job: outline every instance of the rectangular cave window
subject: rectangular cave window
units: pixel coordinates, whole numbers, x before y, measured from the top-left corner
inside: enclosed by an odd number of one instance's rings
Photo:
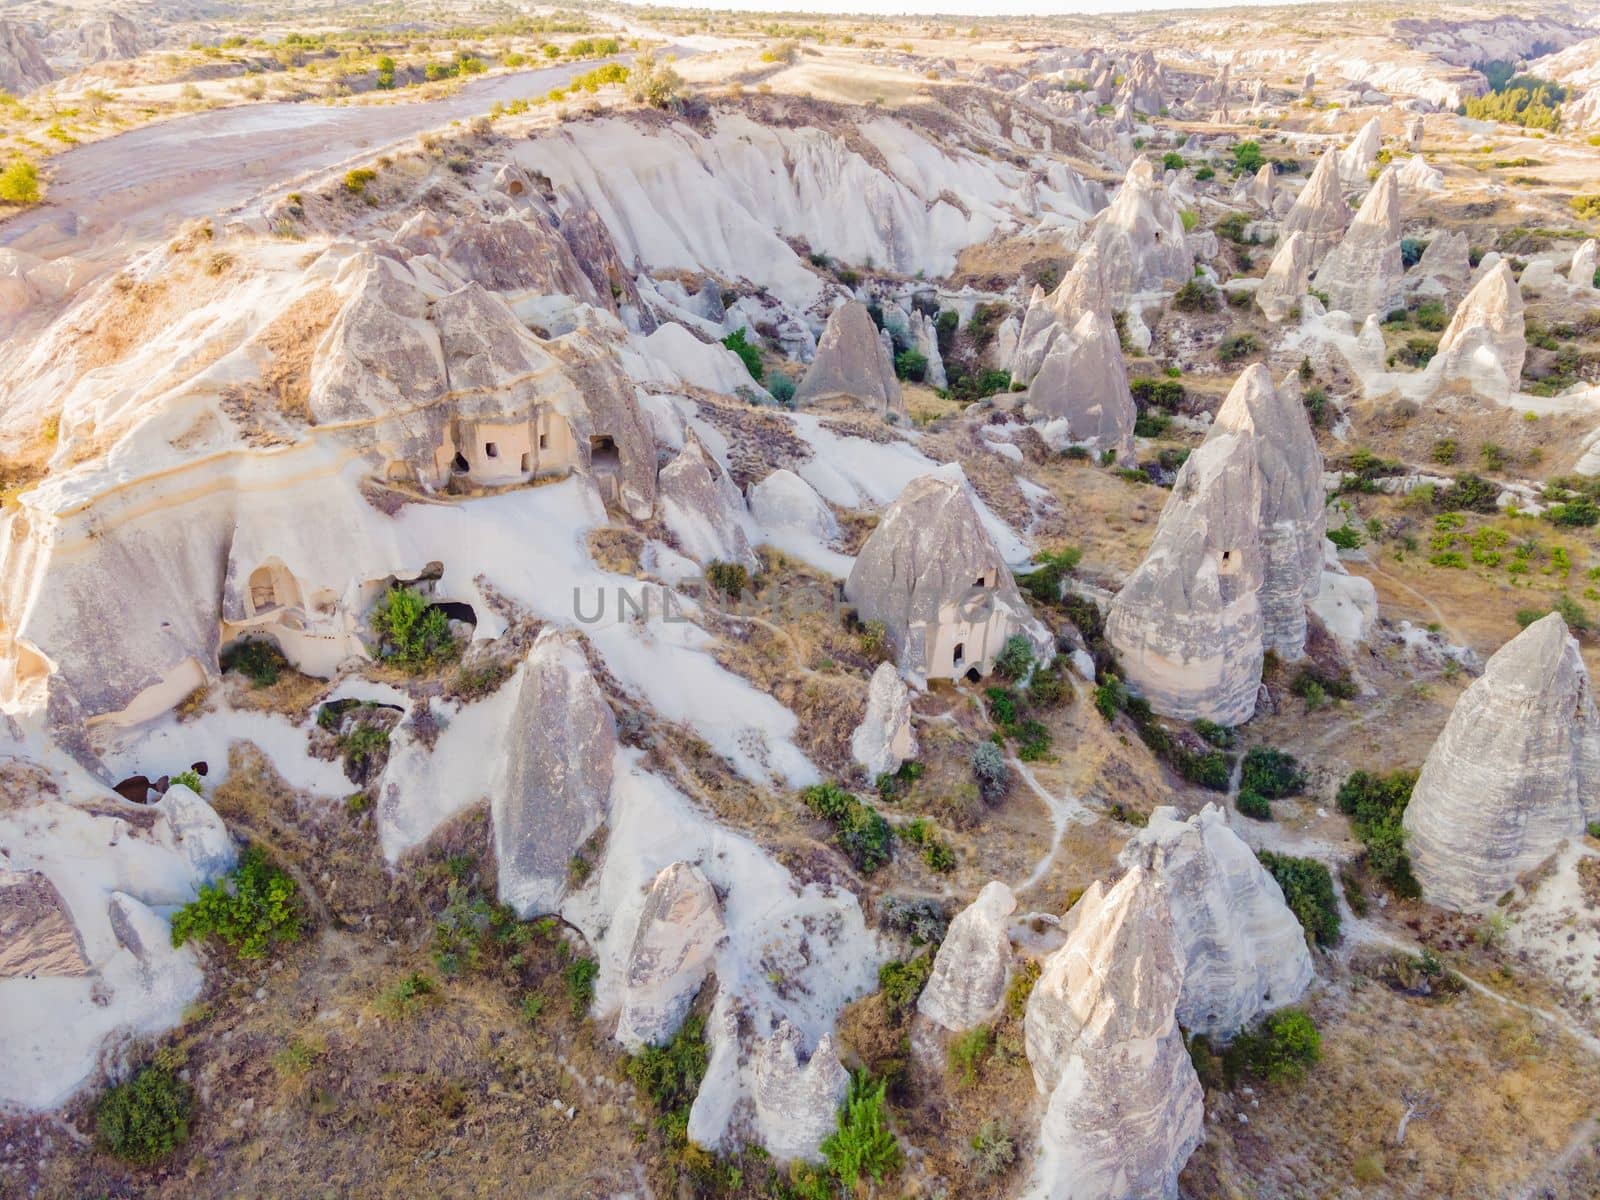
[[[620,455],[614,439],[608,435],[598,435],[591,438],[591,465],[594,469],[605,470],[615,470],[620,467]]]
[[[953,668],[959,669],[963,665],[964,659],[964,643],[957,643],[954,648],[953,652],[952,663]]]
[[[492,442],[486,442],[484,449],[486,458],[498,458],[498,449],[496,443]]]
[[[531,469],[531,455],[528,453],[523,453],[520,458],[519,469],[525,473]]]
[[[538,440],[538,449],[543,450],[548,449],[548,435],[540,432]]]

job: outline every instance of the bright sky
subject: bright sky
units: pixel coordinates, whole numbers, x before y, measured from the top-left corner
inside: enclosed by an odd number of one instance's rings
[[[1186,8],[1260,7],[1309,2],[1314,0],[693,0],[689,4],[650,0],[629,0],[643,7],[686,7],[763,12],[852,14],[897,16],[906,14],[983,16],[1024,15],[1086,15]]]

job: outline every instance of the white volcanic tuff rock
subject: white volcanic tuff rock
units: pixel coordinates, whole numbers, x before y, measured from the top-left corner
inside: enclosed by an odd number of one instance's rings
[[[517,689],[504,765],[504,784],[491,795],[500,900],[524,918],[556,911],[567,891],[569,866],[574,855],[607,820],[610,811],[616,731],[613,714],[592,675],[583,652],[574,636],[549,627],[540,634],[528,658],[509,685]]]
[[[1404,269],[1400,246],[1401,224],[1398,185],[1393,167],[1386,169],[1368,195],[1342,240],[1323,260],[1314,277],[1315,288],[1328,294],[1328,309],[1345,311],[1358,321],[1376,313],[1384,314],[1398,305],[1402,297]]]
[[[1481,276],[1453,315],[1428,369],[1445,389],[1465,389],[1485,399],[1503,402],[1518,390],[1526,349],[1523,299],[1508,263],[1502,260]]]
[[[1568,279],[1571,286],[1578,289],[1590,290],[1594,289],[1596,272],[1600,267],[1600,244],[1592,238],[1582,243],[1574,254],[1569,270]]]
[[[1521,875],[1553,854],[1564,840],[1581,838],[1588,822],[1600,818],[1600,725],[1587,672],[1577,644],[1559,614],[1550,614],[1531,625],[1490,657],[1482,675],[1460,696],[1444,729],[1429,752],[1402,820],[1413,869],[1427,899],[1450,908],[1473,910],[1493,904]]]
[[[754,573],[761,564],[752,547],[744,498],[721,464],[704,447],[697,438],[691,437],[684,447],[660,473],[658,484],[662,520],[674,535],[682,551],[703,566],[713,561],[736,563]]]
[[[83,23],[77,32],[81,55],[85,62],[92,63],[135,58],[143,51],[143,40],[138,26],[125,16],[114,12]]]
[[[46,60],[38,44],[25,26],[16,21],[0,20],[0,89],[16,94],[24,94],[43,86],[54,78],[54,72]]]
[[[1024,1021],[1026,1051],[1039,1092],[1048,1097],[1034,1170],[1023,1196],[1051,1200],[1176,1200],[1178,1173],[1202,1137],[1203,1095],[1175,1016],[1184,980],[1184,954],[1162,884],[1137,866],[1109,890],[1096,880],[1066,917],[1067,941],[1048,960],[1029,998]]]
[[[764,124],[743,113],[721,113],[703,130],[680,123],[645,130],[624,119],[606,119],[565,128],[518,144],[514,157],[587,198],[610,231],[623,260],[652,268],[709,271],[729,281],[744,278],[760,263],[763,283],[785,302],[806,309],[823,297],[822,284],[784,238],[801,238],[847,262],[877,262],[895,271],[939,277],[953,270],[958,252],[999,232],[1042,223],[1071,229],[1104,203],[1097,190],[1068,170],[1064,180],[1028,187],[1028,171],[934,142],[923,132],[885,115],[858,123],[850,139],[816,126],[784,127]],[[840,196],[856,198],[848,220],[841,216]],[[680,220],[664,224],[662,212],[678,213]]]
[[[1194,261],[1178,210],[1149,158],[1142,156],[1134,160],[1110,206],[1094,219],[1084,246],[1099,255],[1106,303],[1116,310],[1126,306],[1130,295],[1177,287],[1192,277]]]
[[[900,665],[909,672],[929,677],[954,677],[974,668],[986,673],[1008,637],[1021,632],[1042,650],[1051,644],[1047,633],[1033,618],[974,505],[966,479],[957,466],[913,479],[889,508],[863,546],[845,585],[845,594],[863,621],[881,621]]]
[[[1343,196],[1339,178],[1338,151],[1330,148],[1322,157],[1282,223],[1281,235],[1286,238],[1296,232],[1303,233],[1309,245],[1307,253],[1312,264],[1320,263],[1323,257],[1339,243],[1350,221],[1350,210]]]
[[[849,301],[833,310],[818,344],[816,355],[795,392],[795,401],[799,404],[832,396],[845,395],[860,399],[871,409],[904,416],[904,403],[891,355],[886,349],[866,305],[858,301]]]
[[[1397,181],[1403,191],[1415,194],[1443,191],[1445,186],[1443,173],[1437,169],[1429,166],[1421,154],[1415,154],[1398,170]]]
[[[1323,461],[1292,374],[1276,389],[1266,367],[1255,363],[1242,374],[1219,409],[1208,438],[1234,432],[1251,439],[1261,480],[1260,538],[1264,560],[1260,598],[1265,646],[1291,662],[1303,656],[1306,633],[1306,608],[1318,595],[1327,509],[1322,488]]]
[[[938,342],[936,326],[933,318],[923,311],[913,308],[910,314],[909,331],[914,348],[928,360],[923,382],[934,388],[944,388],[949,384]]]
[[[1025,309],[1011,370],[1015,381],[1028,384],[1036,377],[1056,339],[1069,331],[1085,312],[1095,311],[1108,316],[1111,311],[1097,249],[1091,245],[1082,250],[1055,290],[1047,294],[1036,284]]]
[[[646,1044],[661,1044],[673,1036],[712,968],[714,952],[725,933],[720,907],[714,889],[698,867],[678,861],[663,869],[653,883],[638,923],[626,971],[616,1039],[631,1052]]]
[[[721,344],[702,341],[681,324],[667,321],[642,340],[641,347],[647,355],[665,364],[687,384],[729,395],[746,388],[762,396],[761,389],[740,359]]]
[[[1165,805],[1154,810],[1146,827],[1133,837],[1120,855],[1124,866],[1141,866],[1163,882],[1184,960],[1183,986],[1176,1012],[1178,1021],[1188,1032],[1227,1038],[1264,1011],[1296,1002],[1314,978],[1313,964],[1300,923],[1285,902],[1282,891],[1251,850],[1228,825],[1225,814],[1214,804],[1185,820],[1178,809]]]
[[[504,213],[481,216],[470,212],[445,219],[427,209],[419,210],[395,233],[394,242],[414,254],[432,254],[458,277],[498,293],[515,309],[526,298],[562,294],[594,305],[612,305],[609,288],[603,298],[576,260],[568,243],[562,238],[552,215],[541,200],[537,208],[530,205]]]
[[[1382,138],[1379,117],[1373,116],[1358,132],[1348,147],[1341,152],[1339,160],[1339,174],[1344,187],[1357,190],[1368,182],[1368,173],[1376,164]]]
[[[749,509],[754,520],[765,530],[792,529],[799,530],[825,542],[837,537],[840,531],[837,519],[826,503],[810,484],[790,470],[780,467],[749,488],[748,495]]]
[[[89,969],[75,923],[59,892],[45,875],[36,871],[16,871],[9,868],[6,857],[0,853],[0,979],[21,976],[85,975]]]
[[[1028,405],[1034,413],[1046,421],[1046,438],[1054,442],[1086,443],[1115,451],[1118,461],[1127,462],[1133,458],[1133,435],[1138,413],[1131,394],[1117,333],[1113,322],[1095,310],[1085,311],[1072,327],[1055,338],[1028,390]]]
[[[1420,150],[1425,134],[1425,123],[1422,115],[1418,114],[1407,121],[1405,131],[1407,149],[1415,153]]]
[[[992,880],[952,922],[936,955],[930,976],[918,1000],[918,1012],[946,1030],[962,1032],[990,1019],[1003,999],[1009,978],[1012,959],[1007,920],[1016,907],[1016,897],[1004,883]]]
[[[1434,299],[1442,301],[1455,301],[1464,296],[1469,286],[1471,274],[1469,241],[1465,231],[1456,233],[1440,232],[1433,237],[1424,251],[1413,273],[1415,278],[1411,285],[1414,296],[1420,299]]]
[[[1163,714],[1187,720],[1204,718],[1228,725],[1242,724],[1254,714],[1263,656],[1263,620],[1259,597],[1265,564],[1260,535],[1262,482],[1251,435],[1224,429],[1213,431],[1180,469],[1148,553],[1113,600],[1106,619],[1106,636],[1116,651],[1129,684]]]
[[[753,1094],[759,1138],[770,1154],[779,1162],[820,1160],[820,1145],[836,1128],[836,1113],[848,1090],[849,1078],[833,1048],[831,1035],[823,1035],[806,1063],[800,1064],[801,1035],[785,1020],[771,1038],[757,1048],[753,1068]]]
[[[1255,293],[1255,302],[1269,320],[1276,323],[1285,319],[1307,293],[1312,270],[1312,244],[1305,233],[1296,231],[1280,244],[1262,281]]]
[[[871,679],[865,716],[852,735],[851,744],[852,756],[866,771],[870,779],[895,772],[903,762],[916,756],[918,747],[912,724],[911,696],[893,663],[884,662],[877,667]]]

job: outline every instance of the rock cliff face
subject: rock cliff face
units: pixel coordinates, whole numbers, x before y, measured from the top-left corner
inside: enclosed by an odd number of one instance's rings
[[[1343,196],[1339,176],[1338,151],[1330,148],[1323,156],[1283,221],[1281,235],[1285,238],[1296,232],[1303,233],[1308,244],[1306,252],[1313,267],[1340,242],[1350,221],[1350,210]]]
[[[26,27],[15,21],[0,20],[0,89],[20,95],[41,87],[54,78],[54,72],[46,60],[38,44]]]
[[[753,1094],[759,1138],[770,1154],[780,1162],[820,1160],[820,1144],[835,1130],[836,1113],[848,1089],[849,1079],[835,1052],[830,1035],[824,1035],[805,1064],[800,1064],[801,1036],[786,1020],[769,1040],[755,1050]]]
[[[142,52],[143,40],[139,27],[131,20],[116,12],[106,16],[88,21],[78,28],[78,40],[84,62],[94,63],[133,58]]]
[[[1110,206],[1094,220],[1084,246],[1098,255],[1103,273],[1105,301],[1114,309],[1124,308],[1131,295],[1173,288],[1188,280],[1193,275],[1193,255],[1188,246],[1180,214],[1151,161],[1143,156],[1135,159]]]
[[[1045,421],[1045,437],[1054,444],[1088,444],[1098,450],[1113,450],[1119,462],[1130,462],[1133,457],[1133,429],[1137,418],[1116,329],[1111,319],[1092,309],[1083,313],[1069,329],[1063,329],[1053,342],[1028,390],[1029,408]]]
[[[697,439],[691,438],[677,456],[661,471],[658,482],[662,518],[685,554],[703,566],[715,560],[742,565],[753,574],[761,565],[750,544],[746,503],[734,482]]]
[[[986,673],[1008,637],[1021,631],[1042,648],[1049,645],[1048,637],[1031,615],[974,506],[965,478],[956,467],[911,480],[866,541],[845,584],[845,594],[863,621],[881,621],[900,665],[906,671],[931,677],[960,676],[973,668]]]
[[[1450,390],[1464,390],[1491,401],[1503,402],[1518,390],[1526,351],[1523,299],[1508,262],[1499,261],[1480,278],[1457,309],[1439,343],[1438,352],[1428,367],[1443,388]]]
[[[1580,245],[1574,254],[1568,275],[1568,282],[1575,289],[1586,291],[1594,291],[1596,273],[1600,266],[1600,243],[1591,237]]]
[[[1276,389],[1266,368],[1258,364],[1246,369],[1221,405],[1209,437],[1232,431],[1251,440],[1261,480],[1260,538],[1264,559],[1260,598],[1265,646],[1290,662],[1303,657],[1307,625],[1306,608],[1318,595],[1327,509],[1322,489],[1323,460],[1292,374]]]
[[[1201,1089],[1175,1016],[1184,980],[1183,951],[1162,884],[1136,866],[1109,890],[1095,881],[1067,916],[1067,942],[1049,958],[1028,1002],[1024,1023],[1026,1052],[1038,1091],[1048,1098],[1034,1171],[1023,1195],[1054,1200],[1108,1200],[1118,1197],[1176,1200],[1178,1174],[1201,1138],[1203,1107]]]
[[[1227,1038],[1263,1012],[1296,1002],[1312,981],[1315,972],[1301,925],[1285,902],[1279,885],[1263,868],[1253,851],[1229,828],[1224,812],[1212,803],[1186,821],[1175,807],[1158,807],[1146,827],[1132,838],[1120,857],[1126,867],[1142,867],[1164,883],[1184,962],[1183,986],[1177,1008],[1177,1020],[1188,1032]]]
[[[1250,434],[1218,429],[1180,467],[1149,552],[1111,603],[1105,627],[1129,683],[1161,713],[1187,720],[1204,718],[1228,725],[1243,724],[1254,712],[1263,656],[1263,620],[1259,597],[1265,566],[1259,519],[1263,486]]]
[[[510,727],[513,734],[506,748],[505,784],[491,799],[499,879],[498,898],[524,918],[557,910],[566,892],[571,858],[608,819],[617,740],[614,719],[575,637],[552,628],[542,632],[512,685],[518,689]]]
[[[832,311],[818,344],[816,355],[795,392],[795,401],[799,404],[840,395],[857,398],[870,410],[904,416],[904,402],[892,359],[865,305],[852,299]]]
[[[918,1012],[952,1033],[964,1031],[991,1019],[1004,997],[1013,958],[1008,933],[1008,918],[1016,907],[1016,898],[1004,883],[992,880],[952,922],[935,958],[931,974],[918,1001]]]
[[[1600,818],[1600,724],[1583,660],[1560,615],[1552,613],[1529,626],[1490,658],[1481,677],[1463,693],[1424,764],[1403,820],[1414,872],[1428,901],[1470,911],[1492,905],[1521,875],[1554,853],[1563,840],[1582,838],[1587,822]]]
[[[626,966],[623,997],[616,1038],[630,1052],[646,1044],[662,1044],[674,1035],[712,968],[714,952],[725,931],[716,892],[697,867],[679,861],[663,869],[654,880],[640,918]]]
[[[1312,271],[1311,243],[1304,232],[1294,232],[1279,246],[1255,295],[1255,302],[1269,320],[1275,323],[1284,321],[1307,293]]]
[[[1441,233],[1433,237],[1416,266],[1413,293],[1418,300],[1436,300],[1453,304],[1463,298],[1469,286],[1471,275],[1469,240],[1465,232]]]
[[[893,663],[880,663],[871,679],[865,717],[852,736],[851,746],[853,759],[865,769],[869,778],[897,771],[904,761],[915,757],[918,747],[911,721],[911,700],[909,692]]]
[[[1327,255],[1313,278],[1316,289],[1328,293],[1328,309],[1346,311],[1358,322],[1373,314],[1385,314],[1401,302],[1404,270],[1400,246],[1401,225],[1398,184],[1394,167],[1385,170],[1367,196],[1356,217],[1338,245]]]

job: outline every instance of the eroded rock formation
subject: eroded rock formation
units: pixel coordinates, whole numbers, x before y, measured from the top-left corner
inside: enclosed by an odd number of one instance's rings
[[[848,1088],[849,1079],[834,1050],[831,1036],[824,1034],[806,1063],[800,1063],[801,1034],[785,1020],[771,1038],[756,1049],[753,1065],[753,1093],[759,1138],[769,1153],[779,1162],[819,1160],[821,1143],[835,1130],[836,1114]]]
[[[1282,236],[1286,238],[1296,232],[1303,233],[1308,244],[1305,252],[1314,266],[1340,242],[1350,221],[1350,210],[1343,196],[1339,176],[1338,151],[1330,148],[1322,157],[1282,223]]]
[[[1084,248],[1099,255],[1106,303],[1114,310],[1125,307],[1131,295],[1175,288],[1192,277],[1194,260],[1185,235],[1181,215],[1149,157],[1135,158],[1110,206],[1093,221]]]
[[[1373,314],[1385,314],[1401,302],[1404,270],[1400,246],[1401,225],[1398,184],[1395,169],[1389,168],[1379,177],[1339,244],[1325,256],[1314,277],[1314,287],[1328,294],[1328,309],[1348,312],[1358,322]]]
[[[952,1033],[964,1031],[991,1019],[1004,997],[1013,959],[1008,933],[1008,919],[1016,907],[1016,898],[1003,882],[990,881],[971,904],[953,919],[934,959],[933,969],[918,1001],[918,1012]]]
[[[678,861],[664,868],[653,882],[639,921],[627,963],[616,1039],[631,1052],[646,1044],[658,1044],[672,1038],[712,968],[714,951],[725,932],[716,891],[697,867]]]
[[[658,484],[662,518],[684,552],[703,566],[713,561],[740,564],[753,573],[760,568],[759,559],[751,548],[745,502],[734,481],[697,439],[691,437],[684,447],[660,473]]]
[[[799,404],[841,395],[856,398],[873,411],[904,417],[904,403],[893,360],[865,304],[851,300],[834,309],[819,340],[815,357],[795,392],[795,401]]]
[[[894,772],[908,759],[915,758],[918,747],[911,721],[911,696],[894,663],[880,663],[871,677],[865,716],[852,735],[851,746],[852,758],[866,770],[869,779]]]
[[[1312,271],[1311,243],[1305,233],[1293,232],[1279,246],[1255,295],[1256,304],[1270,321],[1276,323],[1288,318],[1307,292]]]
[[[1483,274],[1454,313],[1428,369],[1446,390],[1465,390],[1488,400],[1503,402],[1519,389],[1526,348],[1523,299],[1508,262],[1501,260]]]

